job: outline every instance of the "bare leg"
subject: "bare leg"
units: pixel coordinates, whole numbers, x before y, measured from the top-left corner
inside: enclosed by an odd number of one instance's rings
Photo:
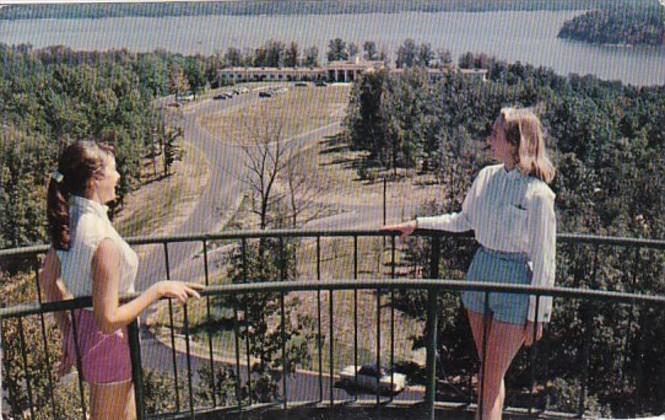
[[[482,411],[481,420],[500,420],[501,416],[505,394],[504,377],[512,361],[524,342],[524,327],[519,325],[505,323],[488,318],[487,344],[486,348],[483,343],[485,323],[484,315],[467,310],[478,354],[482,365],[483,357],[483,349],[487,348],[487,352],[484,369],[481,365],[482,374],[479,378],[482,400]]]
[[[91,412],[91,420],[114,419],[131,420],[135,418],[134,389],[131,381],[115,384],[91,384],[91,396],[90,400]]]

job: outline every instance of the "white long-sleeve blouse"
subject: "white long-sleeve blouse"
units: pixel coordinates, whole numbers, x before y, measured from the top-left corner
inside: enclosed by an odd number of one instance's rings
[[[554,210],[555,195],[546,183],[534,177],[524,176],[516,169],[507,172],[503,164],[484,167],[474,181],[464,200],[461,212],[431,217],[417,217],[417,224],[419,228],[457,232],[473,230],[476,239],[482,246],[499,251],[527,254],[533,274],[532,285],[541,286],[553,286],[555,279],[556,231],[556,220]],[[549,322],[552,309],[552,297],[541,297],[538,307],[538,322]],[[535,321],[536,297],[531,295],[528,314],[529,321]]]

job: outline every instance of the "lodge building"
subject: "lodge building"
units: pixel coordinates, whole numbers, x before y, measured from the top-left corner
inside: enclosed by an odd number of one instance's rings
[[[322,80],[328,82],[353,82],[366,71],[384,69],[386,64],[382,61],[356,59],[349,61],[333,61],[322,67],[240,67],[225,68],[218,71],[218,76],[221,83],[228,84],[246,82],[269,81],[315,81]],[[456,71],[468,77],[477,78],[486,81],[487,69],[459,69],[455,67],[451,71]],[[433,82],[441,79],[451,69],[427,68],[429,80]],[[400,74],[406,69],[389,69],[390,73]]]

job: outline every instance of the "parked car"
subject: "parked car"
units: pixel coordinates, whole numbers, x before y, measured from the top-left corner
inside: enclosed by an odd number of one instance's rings
[[[308,85],[308,83],[304,81],[299,81],[295,83],[295,86],[298,87],[307,87]]]
[[[176,95],[176,101],[181,102],[189,102],[194,100],[194,94],[190,93],[186,93],[188,94],[178,95]]]
[[[249,89],[246,87],[243,87],[239,88],[239,90],[240,94],[244,94],[249,93]]]
[[[383,367],[377,369],[376,365],[364,365],[360,366],[350,365],[344,368],[340,373],[340,378],[343,385],[350,386],[355,385],[357,370],[357,383],[360,388],[371,390],[373,392],[377,392],[377,376],[378,378],[378,387],[380,393],[391,393],[395,394],[401,392],[404,388],[406,384],[406,375],[394,372],[391,374]],[[392,377],[392,388],[391,385],[391,375]]]
[[[315,86],[319,87],[323,87],[327,86],[327,83],[325,81],[321,80],[317,80],[315,83]]]
[[[259,93],[259,97],[272,97],[273,93],[271,90],[266,90],[264,91],[260,91]]]

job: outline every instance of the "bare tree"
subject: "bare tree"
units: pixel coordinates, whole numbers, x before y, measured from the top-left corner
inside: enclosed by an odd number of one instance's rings
[[[240,145],[246,158],[245,163],[249,173],[242,181],[249,186],[252,203],[252,210],[260,219],[260,229],[264,230],[268,226],[270,210],[283,198],[284,194],[278,192],[275,187],[279,173],[283,171],[287,164],[287,158],[288,154],[287,145],[282,137],[285,121],[268,116],[245,121],[245,126],[250,135],[250,142]]]
[[[319,217],[326,207],[323,203],[318,202],[317,198],[320,196],[324,189],[323,185],[320,181],[316,170],[308,166],[304,155],[297,152],[290,155],[281,177],[286,185],[286,196],[288,208],[288,214],[292,228],[297,228],[299,223],[304,224]]]
[[[262,114],[256,118],[247,119],[244,124],[249,135],[249,141],[241,146],[246,158],[245,163],[248,173],[242,181],[249,187],[252,204],[252,212],[258,216],[260,221],[260,229],[266,229],[270,224],[289,225],[294,228],[318,217],[325,207],[316,201],[323,189],[314,168],[310,168],[297,143],[286,141],[283,137],[285,121],[277,115]]]

